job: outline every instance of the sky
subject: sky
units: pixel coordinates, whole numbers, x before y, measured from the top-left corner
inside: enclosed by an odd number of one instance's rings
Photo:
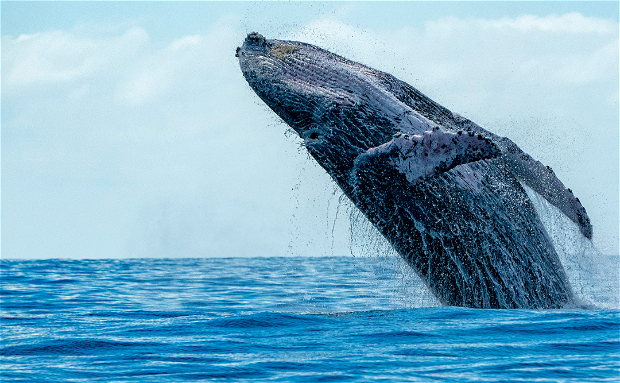
[[[434,100],[499,135],[506,136],[553,170],[584,204],[594,225],[594,245],[605,254],[618,254],[618,130],[618,2],[612,2],[209,2],[2,2],[1,165],[1,258],[241,257],[246,256],[336,256],[372,250],[355,248],[376,234],[343,197],[327,174],[308,156],[297,137],[247,86],[234,55],[247,33],[255,31],[272,38],[306,41],[388,73],[413,85]]]

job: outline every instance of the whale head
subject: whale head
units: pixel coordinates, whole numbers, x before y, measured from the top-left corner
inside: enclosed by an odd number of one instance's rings
[[[257,95],[301,137],[310,154],[333,176],[348,172],[357,156],[368,149],[389,141],[392,135],[403,129],[400,125],[406,122],[410,133],[422,132],[429,129],[432,124],[398,100],[389,90],[385,80],[390,75],[359,64],[312,45],[293,41],[269,40],[257,33],[249,33],[241,47],[237,48],[237,56],[244,76]]]

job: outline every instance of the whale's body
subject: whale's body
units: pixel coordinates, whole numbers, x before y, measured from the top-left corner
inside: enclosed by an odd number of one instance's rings
[[[261,99],[301,136],[308,151],[329,174],[351,200],[416,272],[442,304],[481,308],[559,308],[575,304],[571,288],[557,254],[522,185],[526,185],[557,207],[569,218],[578,224],[583,235],[591,239],[592,231],[585,209],[550,169],[526,154],[507,138],[497,136],[434,102],[414,88],[388,74],[348,60],[309,44],[288,41],[268,40],[253,32],[237,50],[242,71],[249,84]]]

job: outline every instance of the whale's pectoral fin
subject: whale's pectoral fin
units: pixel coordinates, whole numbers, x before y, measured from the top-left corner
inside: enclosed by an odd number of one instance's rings
[[[507,153],[500,158],[507,166],[518,180],[539,194],[552,204],[561,210],[566,216],[579,225],[580,230],[586,238],[592,239],[592,227],[587,213],[578,198],[576,198],[570,189],[566,188],[563,184],[556,176],[551,168],[547,167],[527,154],[519,150],[512,153]]]
[[[500,151],[492,141],[485,137],[462,131],[455,133],[436,130],[428,131],[421,135],[410,135],[398,133],[389,142],[370,149],[356,158],[353,172],[354,182],[360,182],[362,173],[380,174],[383,167],[388,167],[404,175],[409,183],[415,184],[427,178],[447,171],[459,165],[485,159],[495,158],[501,155]]]

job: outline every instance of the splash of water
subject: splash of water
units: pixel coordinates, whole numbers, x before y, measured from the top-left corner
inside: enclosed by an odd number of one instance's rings
[[[437,307],[441,305],[422,280],[394,249],[390,243],[354,205],[347,197],[339,201],[349,214],[351,243],[350,252],[353,257],[374,257],[376,261],[376,267],[374,271],[376,278],[388,277],[394,282],[393,289],[390,295],[391,303],[395,308],[406,308]]]
[[[620,260],[618,256],[602,254],[591,241],[582,235],[578,226],[567,217],[557,208],[527,186],[523,186],[534,206],[560,258],[573,289],[578,303],[581,307],[608,309],[620,309],[620,291],[619,266]],[[392,247],[389,243],[355,206],[346,198],[339,198],[340,209],[349,213],[351,243],[350,247],[351,255],[355,257],[375,257],[378,265],[375,273],[379,276],[391,271],[395,283],[393,304],[398,307],[433,307],[441,305],[420,278]]]
[[[569,219],[557,208],[527,186],[523,186],[534,206],[560,258],[577,299],[583,306],[607,309],[620,309],[620,302],[619,257],[615,255],[605,255],[595,248],[591,240],[584,237],[576,224]]]

